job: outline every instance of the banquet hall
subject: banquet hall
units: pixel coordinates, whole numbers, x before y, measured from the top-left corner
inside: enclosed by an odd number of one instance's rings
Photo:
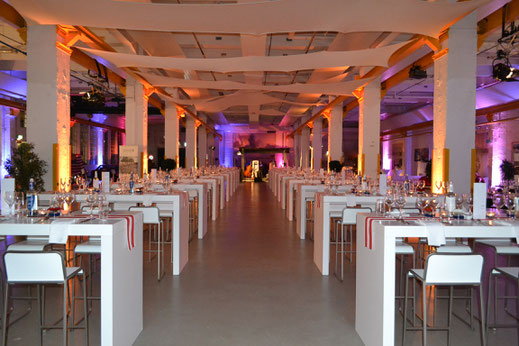
[[[0,320],[2,344],[139,345],[509,345],[519,344],[519,64],[519,0],[26,0],[0,0],[0,202]]]

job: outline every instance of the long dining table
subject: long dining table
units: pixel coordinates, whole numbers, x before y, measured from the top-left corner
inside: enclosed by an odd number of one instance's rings
[[[94,220],[68,225],[68,236],[99,236],[101,240],[101,336],[101,345],[125,346],[133,344],[143,328],[143,241],[142,233],[143,227],[143,214],[139,212],[124,212],[125,217],[118,218],[116,213],[106,221]],[[52,227],[51,223],[54,219],[30,218],[21,219],[11,218],[2,218],[0,222],[0,235],[7,236],[50,236]]]
[[[110,193],[105,195],[109,203],[121,203],[150,205],[155,204],[159,206],[168,205],[167,210],[173,212],[172,235],[172,243],[173,262],[172,271],[173,275],[180,275],[188,260],[189,250],[188,246],[189,240],[189,202],[187,193],[178,192],[174,193],[151,193],[139,194],[141,193],[128,194]],[[39,195],[41,201],[49,202],[53,195],[52,193],[43,193]],[[77,194],[76,199],[78,202],[85,203],[87,197],[83,194]]]
[[[418,237],[427,238],[430,234],[425,226],[414,220],[404,222],[393,219],[377,218],[376,215],[359,213],[357,217],[357,236],[356,249],[357,253],[356,266],[356,293],[355,328],[362,340],[366,346],[392,346],[395,342],[395,271],[396,264],[395,245],[396,238],[409,237]],[[443,232],[445,237],[454,238],[512,238],[517,239],[519,235],[519,223],[515,222],[515,226],[497,221],[485,221],[461,220],[442,226],[438,231]],[[366,218],[375,218],[371,221],[366,223]]]
[[[315,197],[314,239],[314,262],[322,275],[329,275],[330,249],[330,234],[331,212],[340,212],[350,204],[362,207],[369,207],[374,211],[377,200],[385,198],[383,196],[369,195],[337,194],[333,195],[318,192]],[[406,207],[415,207],[416,197],[407,197]]]

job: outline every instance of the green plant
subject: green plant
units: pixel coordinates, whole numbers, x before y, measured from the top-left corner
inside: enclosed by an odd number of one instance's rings
[[[34,145],[30,143],[22,143],[13,149],[11,158],[6,161],[5,167],[10,176],[15,179],[16,191],[25,192],[29,190],[29,180],[34,178],[34,187],[36,191],[44,191],[44,182],[43,177],[47,171],[46,167],[47,163],[39,158],[37,154],[33,152]]]
[[[501,173],[503,181],[509,182],[510,181],[514,180],[514,167],[513,163],[507,160],[503,160],[501,166],[500,164]]]

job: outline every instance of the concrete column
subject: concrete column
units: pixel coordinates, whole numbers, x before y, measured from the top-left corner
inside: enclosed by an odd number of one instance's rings
[[[380,104],[381,100],[380,83],[379,77],[364,87],[359,98],[359,126],[358,149],[358,171],[365,175],[373,178],[377,177],[380,170]]]
[[[56,33],[56,27],[52,25],[29,25],[27,34],[27,140],[34,144],[35,153],[48,164],[47,172],[44,176],[45,190],[53,190],[60,178],[70,178],[70,57],[71,51],[65,46],[59,42],[60,38]]]
[[[294,135],[294,167],[301,167],[301,156],[300,149],[301,145],[300,144],[301,140],[301,136],[299,132],[296,132]]]
[[[198,150],[197,159],[198,167],[205,167],[206,165],[206,158],[208,162],[208,153],[207,136],[207,132],[205,127],[203,126],[198,126],[197,133],[197,152]],[[207,119],[204,115],[199,115],[200,119],[204,121],[208,120]]]
[[[107,130],[106,133],[106,149],[107,147],[106,154],[106,160],[105,164],[111,164],[112,148],[112,132],[111,130]]]
[[[131,77],[129,75],[126,80],[126,101],[125,114],[126,122],[125,127],[126,141],[126,145],[131,146],[137,146],[140,157],[139,175],[142,176],[143,172],[147,172],[148,168],[147,164],[148,158],[147,150],[148,140],[148,98],[145,92],[143,85]]]
[[[310,152],[309,148],[310,144],[310,128],[306,125],[301,131],[301,164],[302,162],[301,168],[305,169],[310,167],[310,156],[309,152]],[[306,116],[301,119],[302,123],[308,120],[310,116]]]
[[[208,165],[210,166],[214,166],[215,164],[215,152],[217,152],[211,148],[213,147],[214,149],[216,145],[215,142],[215,138],[214,133],[210,132],[208,134],[207,132],[207,137],[208,157]]]
[[[342,139],[343,133],[343,125],[342,106],[340,105],[331,109],[328,116],[327,115],[328,121],[328,162],[333,161],[342,161],[343,159]]]
[[[190,169],[196,166],[196,151],[197,141],[196,136],[197,138],[196,120],[190,116],[186,116],[186,158],[185,156],[186,169]]]
[[[166,103],[165,108],[165,158],[172,159],[176,161],[177,165],[179,164],[179,118],[183,111],[170,103]]]
[[[413,147],[413,138],[410,136],[404,139],[404,173],[410,176],[414,174],[412,170],[414,158]]]
[[[442,44],[442,50],[435,55],[434,70],[434,92],[433,154],[432,159],[432,182],[433,190],[436,191],[435,182],[444,180],[453,182],[456,193],[465,193],[470,191],[474,178],[473,155],[475,163],[475,111],[477,52],[477,12],[473,12],[449,28],[449,39]]]
[[[323,120],[320,116],[319,118],[313,121],[312,137],[313,157],[313,168],[315,171],[319,171],[321,167],[322,159],[322,124]]]

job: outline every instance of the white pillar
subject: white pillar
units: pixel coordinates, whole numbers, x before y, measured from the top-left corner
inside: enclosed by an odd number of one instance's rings
[[[144,90],[143,85],[131,77],[127,75],[126,84],[126,99],[125,114],[126,122],[125,127],[126,141],[126,145],[138,147],[140,158],[139,160],[140,164],[138,173],[142,176],[142,172],[147,172],[148,168],[147,164],[148,124],[148,98]]]
[[[197,131],[196,126],[196,120],[190,116],[186,116],[186,144],[185,159],[186,169],[191,169],[192,167],[196,167],[196,143],[197,145],[196,134]]]
[[[301,167],[301,158],[300,149],[301,145],[300,144],[301,140],[301,136],[299,132],[296,132],[294,135],[294,167]]]
[[[358,149],[358,172],[362,172],[362,174],[373,178],[377,177],[380,170],[380,105],[381,99],[380,82],[380,78],[377,78],[364,87],[359,98],[359,126]]]
[[[45,190],[54,190],[60,177],[65,178],[70,177],[70,50],[59,42],[60,39],[56,32],[56,27],[52,25],[29,25],[27,35],[27,140],[34,144],[35,153],[48,164],[47,172],[44,176]],[[56,162],[53,160],[55,150],[56,152]]]
[[[198,126],[197,133],[197,152],[198,150],[197,159],[198,167],[205,167],[206,165],[206,158],[208,161],[207,148],[207,132],[205,127],[203,126]],[[199,114],[199,118],[204,121],[206,121],[206,117]]]
[[[301,156],[302,160],[301,160],[303,169],[310,167],[310,157],[309,153],[310,139],[310,128],[306,125],[301,131],[301,143],[300,141],[301,147]],[[302,124],[303,123],[309,119],[309,116],[306,116],[301,119]]]
[[[343,127],[342,104],[331,109],[329,115],[327,116],[328,120],[328,162],[333,161],[342,161],[343,157],[342,141],[343,131]]]
[[[449,28],[449,39],[442,44],[443,50],[436,54],[434,65],[435,77],[433,139],[433,169],[432,185],[434,191],[435,181],[452,180],[456,193],[465,193],[470,191],[474,177],[474,168],[472,163],[475,159],[475,111],[477,52],[477,12],[473,12]]]
[[[319,171],[321,167],[322,161],[322,125],[323,119],[320,117],[313,121],[312,137],[313,157],[313,167],[315,171]]]
[[[214,161],[215,155],[215,151],[214,149],[216,145],[215,142],[215,138],[214,133],[210,132],[208,133],[207,134],[207,138],[208,158],[208,165],[210,166],[214,166],[215,164],[215,159]]]
[[[412,170],[414,158],[413,147],[412,142],[413,144],[413,139],[410,135],[409,137],[405,137],[404,142],[404,165],[405,169],[404,170],[405,174],[409,175],[409,176],[413,175],[413,170]]]
[[[179,119],[180,115],[183,111],[179,109],[174,105],[166,103],[165,108],[165,158],[172,159],[176,161],[177,165],[179,164]]]

